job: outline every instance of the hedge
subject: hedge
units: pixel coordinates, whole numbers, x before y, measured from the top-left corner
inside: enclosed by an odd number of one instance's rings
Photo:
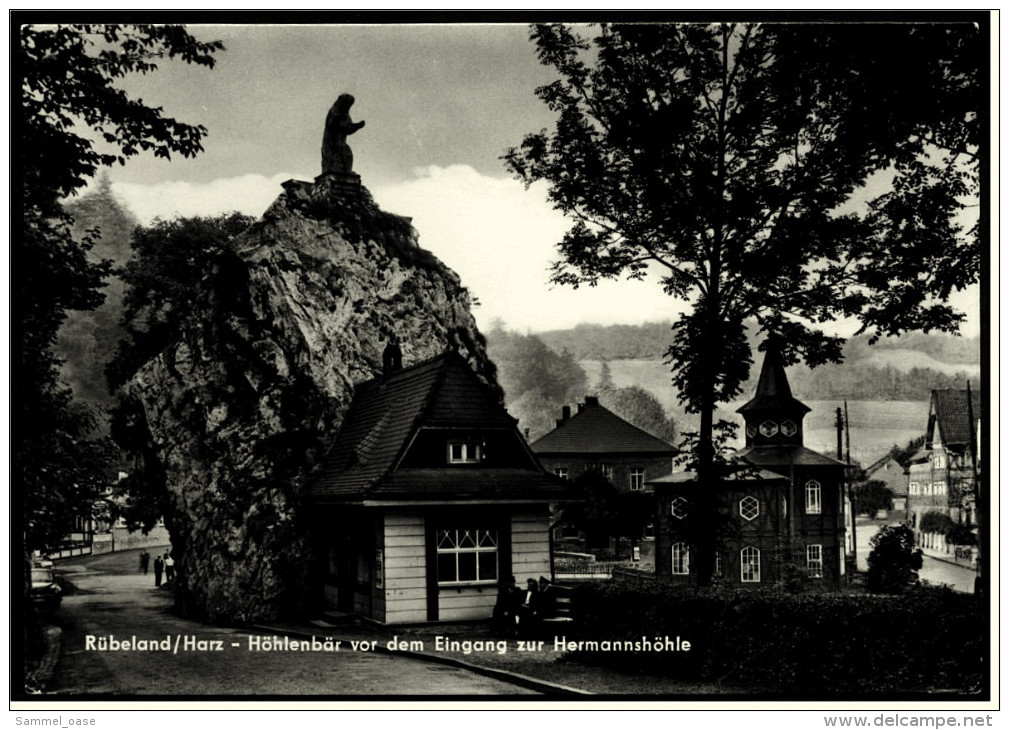
[[[715,682],[752,691],[809,697],[846,695],[873,696],[944,691],[967,692],[981,685],[988,643],[984,613],[974,597],[945,589],[919,588],[899,596],[877,596],[854,593],[789,594],[771,589],[695,588],[665,584],[635,586],[609,584],[578,587],[573,598],[580,639],[628,641],[669,637],[690,641],[690,651],[572,651],[566,659],[683,679],[692,682]]]

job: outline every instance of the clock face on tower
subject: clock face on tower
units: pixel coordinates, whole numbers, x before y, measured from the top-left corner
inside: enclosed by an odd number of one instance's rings
[[[781,423],[780,429],[782,434],[787,437],[790,437],[795,435],[797,431],[797,426],[795,422],[791,420],[786,420]]]
[[[768,438],[772,437],[778,433],[778,424],[771,420],[765,420],[760,424],[759,428],[761,435]]]

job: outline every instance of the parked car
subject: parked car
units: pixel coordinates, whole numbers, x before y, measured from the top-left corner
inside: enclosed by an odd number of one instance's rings
[[[55,609],[59,607],[62,599],[62,590],[57,583],[53,571],[47,568],[31,568],[31,598],[33,602],[47,609]]]

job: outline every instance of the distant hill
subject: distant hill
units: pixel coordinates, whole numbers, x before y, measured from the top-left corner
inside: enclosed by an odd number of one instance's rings
[[[888,338],[870,346],[868,336],[853,337],[845,344],[845,361],[812,369],[800,364],[789,369],[790,382],[797,397],[811,399],[892,400],[919,401],[928,399],[931,389],[964,388],[968,379],[978,388],[981,369],[979,337],[965,338],[942,334],[915,333],[897,338]],[[537,336],[553,350],[568,353],[581,363],[632,361],[641,363],[637,371],[657,373],[652,377],[663,379],[662,387],[669,387],[668,366],[662,365],[671,336],[671,323],[614,326],[580,325],[572,329],[542,333]],[[759,371],[760,354],[756,352],[757,338],[751,337],[754,359],[749,381],[744,385],[743,393],[752,391]],[[587,370],[591,385],[593,365],[588,365]],[[644,363],[655,363],[655,369]]]

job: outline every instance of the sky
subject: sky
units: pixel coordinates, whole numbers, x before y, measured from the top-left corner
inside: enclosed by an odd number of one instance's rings
[[[187,26],[199,40],[222,40],[225,45],[213,70],[167,61],[151,74],[125,79],[125,89],[169,116],[208,128],[204,152],[193,159],[158,160],[139,156],[109,171],[113,191],[143,223],[179,215],[209,215],[236,210],[258,217],[269,207],[286,179],[312,180],[320,171],[320,150],[325,114],[340,93],[349,92],[357,99],[350,115],[367,125],[350,138],[355,170],[382,209],[412,218],[423,246],[456,271],[479,303],[473,312],[484,331],[498,318],[513,330],[532,333],[570,327],[580,323],[631,324],[675,319],[683,306],[662,293],[656,280],[608,282],[576,290],[549,284],[549,267],[556,257],[555,246],[570,224],[547,203],[545,186],[527,189],[508,173],[499,157],[529,133],[553,126],[553,115],[535,95],[535,88],[554,80],[550,69],[539,64],[525,24],[297,25],[247,25]],[[954,304],[976,310],[978,291],[959,296]],[[963,334],[977,335],[979,315],[974,310]],[[851,325],[838,325],[845,335],[853,332]]]

